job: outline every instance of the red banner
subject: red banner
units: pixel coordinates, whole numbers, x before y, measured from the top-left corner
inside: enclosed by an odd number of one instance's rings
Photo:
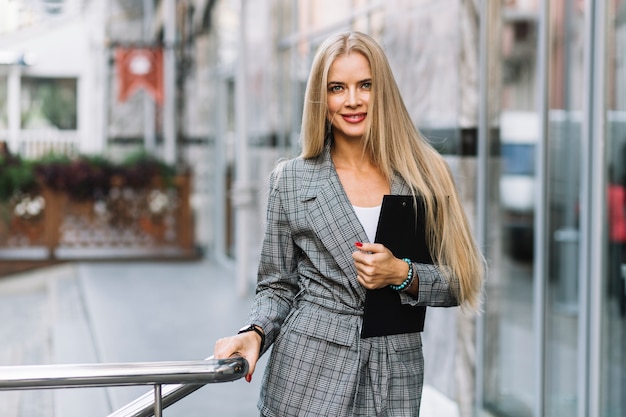
[[[160,105],[163,100],[163,57],[162,48],[130,48],[118,47],[115,54],[116,58],[117,71],[119,86],[118,99],[121,103],[126,100],[139,88],[144,88]]]

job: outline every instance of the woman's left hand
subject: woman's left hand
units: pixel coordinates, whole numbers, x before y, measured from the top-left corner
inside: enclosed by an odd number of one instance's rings
[[[384,287],[390,285],[399,285],[406,279],[408,272],[408,267],[407,263],[400,259],[395,257],[391,251],[381,244],[373,243],[364,243],[356,242],[357,250],[352,255],[357,271],[357,277],[359,282],[367,289],[375,289]]]

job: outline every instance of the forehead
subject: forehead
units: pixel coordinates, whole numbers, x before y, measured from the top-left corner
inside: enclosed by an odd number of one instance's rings
[[[352,78],[361,80],[371,78],[371,70],[369,62],[365,56],[357,52],[351,52],[353,53],[344,54],[337,56],[331,65],[329,70],[328,79],[330,81],[334,81],[346,79],[352,79]]]

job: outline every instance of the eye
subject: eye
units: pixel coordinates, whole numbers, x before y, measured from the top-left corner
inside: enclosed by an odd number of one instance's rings
[[[332,93],[339,93],[339,92],[343,91],[343,86],[338,84],[334,84],[329,86],[328,91]]]
[[[370,90],[372,86],[372,82],[370,81],[366,81],[361,84],[361,88],[365,90]]]

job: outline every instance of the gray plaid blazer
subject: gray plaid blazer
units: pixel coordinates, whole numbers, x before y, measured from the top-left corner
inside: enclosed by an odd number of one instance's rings
[[[344,191],[334,168],[327,143],[325,153],[314,159],[297,158],[283,163],[271,174],[266,229],[259,266],[257,291],[248,320],[262,327],[267,337],[263,352],[273,346],[264,377],[259,406],[262,415],[277,417],[300,416],[418,416],[424,372],[421,337],[418,333],[360,339],[360,330],[366,290],[359,284],[352,256],[357,241],[367,241],[367,236]],[[402,292],[402,302],[430,306],[453,306],[459,304],[436,266],[414,263],[414,268],[419,278],[419,295],[417,300]],[[397,176],[392,182],[392,194],[409,194],[408,186]]]

